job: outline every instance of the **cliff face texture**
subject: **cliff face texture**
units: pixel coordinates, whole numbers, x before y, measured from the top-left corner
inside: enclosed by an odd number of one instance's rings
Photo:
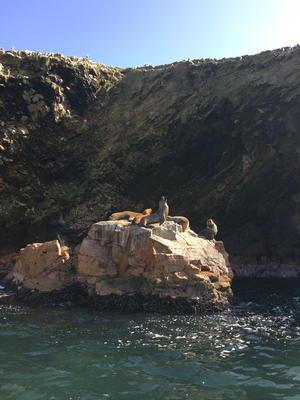
[[[25,52],[0,52],[0,224],[2,255],[31,243],[59,239],[62,244],[73,245],[81,242],[91,224],[106,219],[113,212],[126,210],[141,211],[150,207],[155,211],[161,195],[167,196],[171,215],[183,215],[189,218],[191,228],[197,232],[204,228],[206,219],[212,218],[218,226],[217,240],[223,240],[232,265],[270,266],[275,269],[280,266],[300,264],[299,170],[300,142],[299,132],[300,120],[300,47],[270,51],[235,59],[211,60],[197,60],[156,67],[122,69],[109,67],[73,57]]]

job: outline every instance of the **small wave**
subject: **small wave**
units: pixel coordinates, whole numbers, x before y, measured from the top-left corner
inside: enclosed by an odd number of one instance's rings
[[[47,355],[49,354],[56,353],[56,350],[45,350],[43,351],[36,351],[23,353],[23,354],[32,356]]]

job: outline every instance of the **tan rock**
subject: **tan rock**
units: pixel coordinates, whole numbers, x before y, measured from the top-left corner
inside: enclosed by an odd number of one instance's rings
[[[220,275],[218,278],[219,282],[231,282],[231,278],[227,275]]]
[[[121,270],[121,274],[124,273],[128,265],[137,266],[145,266],[145,260],[147,256],[147,252],[148,240],[151,234],[151,231],[144,229],[142,230],[138,225],[133,225],[133,226],[129,223],[126,227],[122,226],[117,228],[113,237],[112,252],[113,259],[116,264],[120,265]]]
[[[173,283],[173,275],[164,275],[164,280],[165,284],[170,285]]]
[[[210,281],[214,283],[215,282],[219,281],[219,275],[215,273],[209,273],[205,274],[207,275]]]
[[[226,265],[227,267],[230,266],[229,259],[228,261],[229,255],[226,251],[224,245],[222,241],[215,241],[215,246],[216,250],[217,250],[221,253],[225,260]]]
[[[159,226],[155,226],[152,231],[152,235],[154,235],[161,238],[169,240],[177,240],[178,238],[178,234],[181,232],[180,225],[174,223],[174,222],[169,221],[164,223],[164,224]]]
[[[222,282],[215,284],[215,288],[220,291],[222,292],[231,291],[231,289],[230,282]]]
[[[99,241],[88,238],[85,238],[79,250],[78,258],[77,271],[77,276],[91,276],[114,277],[118,276],[118,270],[112,258],[111,252],[111,248],[106,246],[102,246]]]
[[[74,279],[75,274],[72,270],[72,264],[70,259],[68,246],[61,247],[57,239],[49,242],[29,244],[24,248],[20,250],[20,253],[12,270],[5,279],[17,285],[23,283],[23,287],[36,288],[39,290],[48,291],[55,289],[59,290],[63,286]]]
[[[122,294],[122,290],[117,288],[117,289],[108,284],[106,281],[101,281],[96,283],[96,294],[104,296],[104,295],[108,295],[112,293],[118,294],[120,295]]]
[[[114,244],[113,243],[112,250],[112,256],[113,260],[116,265],[119,265],[123,257],[125,250],[125,249],[118,246]]]
[[[139,291],[143,294],[148,294],[178,297],[198,297],[216,301],[226,298],[230,293],[230,280],[227,275],[228,271],[224,257],[215,247],[215,242],[199,238],[194,232],[189,229],[182,233],[172,221],[149,228],[132,225],[126,220],[101,222],[94,224],[80,246],[74,250],[73,258],[69,259],[69,248],[60,246],[57,240],[43,244],[37,243],[28,246],[22,249],[15,265],[11,279],[29,289],[48,291],[63,288],[65,284],[71,281],[75,274],[78,282],[87,285],[87,294],[105,296],[113,293],[118,295],[125,294],[130,296]],[[74,272],[74,260],[78,261]],[[224,254],[224,246],[219,245]]]
[[[203,281],[207,280],[207,277],[205,275],[201,274],[195,274],[193,277],[194,280],[199,281]]]
[[[44,291],[46,292],[54,290],[59,290],[63,288],[64,286],[63,282],[59,282],[57,279],[41,278],[29,278],[24,281],[23,286],[23,287],[34,290],[35,289],[40,291]]]
[[[188,282],[188,277],[185,273],[181,272],[175,272],[174,274],[174,278],[175,282],[179,282],[181,283]]]
[[[219,276],[227,276],[228,271],[224,257],[215,247],[215,242],[200,238],[190,229],[183,233],[178,229],[178,225],[168,221],[161,225],[156,224],[152,229],[132,225],[127,221],[105,221],[94,224],[89,231],[88,238],[84,239],[79,251],[78,258],[77,276],[81,279],[85,276],[90,278],[85,282],[94,286],[92,276],[97,278],[96,293],[109,293],[109,286],[103,283],[108,279],[116,280],[118,276],[124,279],[131,277],[140,277],[151,283],[151,293],[161,289],[162,285],[157,285],[153,282],[162,282],[167,294],[172,294],[178,284],[185,283],[194,287],[194,294],[199,290],[207,290],[214,295],[214,283],[218,282]],[[225,251],[222,241],[218,246]],[[224,283],[230,282],[228,276]],[[121,293],[129,288],[122,289]],[[198,286],[202,281],[203,285]]]
[[[131,224],[127,221],[126,221],[120,220],[122,221],[103,221],[93,224],[90,229],[88,233],[88,238],[96,240],[100,240],[102,245],[113,242],[113,238],[116,228],[121,226]]]
[[[93,285],[93,286],[95,285],[97,281],[97,277],[95,276],[89,277],[91,276],[87,277],[85,282],[89,285]]]
[[[185,269],[185,264],[183,263],[179,264],[167,263],[166,264],[164,267],[164,273],[167,274],[173,272],[175,273],[176,271],[181,272],[183,272]]]
[[[126,272],[126,276],[139,276],[143,275],[144,271],[144,268],[140,267],[141,268],[129,268]]]
[[[186,264],[185,270],[187,274],[187,275],[191,276],[195,276],[195,275],[199,274],[200,270],[201,272],[201,266],[200,268],[192,264],[188,264],[187,266]]]
[[[151,249],[149,247],[149,239],[151,235],[151,230],[143,228],[143,229],[136,225],[135,225],[130,228],[130,233],[127,239],[127,241],[121,261],[119,265],[120,274],[121,276],[125,274],[127,269],[131,266],[136,267],[144,267],[149,264],[151,266],[151,259],[153,256]]]
[[[64,263],[69,259],[69,255],[66,247],[62,253],[58,240],[55,240],[50,242],[29,244],[24,248],[20,250],[20,254],[16,261],[13,271],[19,273],[24,276],[30,276],[34,277],[38,276],[43,273],[47,273],[49,271],[64,269]]]

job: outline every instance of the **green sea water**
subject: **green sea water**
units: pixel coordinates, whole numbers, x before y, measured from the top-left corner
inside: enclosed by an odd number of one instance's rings
[[[217,314],[191,315],[130,314],[104,313],[81,307],[71,307],[65,304],[49,307],[0,304],[0,400],[34,400],[38,399],[57,400],[71,400],[128,399],[132,400],[191,399],[300,399],[300,291],[299,280],[279,280],[235,279],[233,289],[240,302],[239,306],[227,312]]]

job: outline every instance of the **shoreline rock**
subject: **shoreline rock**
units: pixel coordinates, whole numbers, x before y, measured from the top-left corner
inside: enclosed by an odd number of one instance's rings
[[[154,224],[149,228],[140,227],[127,221],[107,221],[93,224],[78,250],[71,255],[67,247],[61,248],[57,240],[40,244],[32,244],[21,250],[15,266],[5,279],[5,284],[18,290],[15,297],[17,301],[48,304],[52,302],[84,302],[98,310],[162,312],[167,313],[193,313],[226,310],[234,300],[230,284],[228,256],[222,242],[209,241],[199,237],[190,229],[182,233],[182,226],[171,222],[166,222],[162,225]]]

